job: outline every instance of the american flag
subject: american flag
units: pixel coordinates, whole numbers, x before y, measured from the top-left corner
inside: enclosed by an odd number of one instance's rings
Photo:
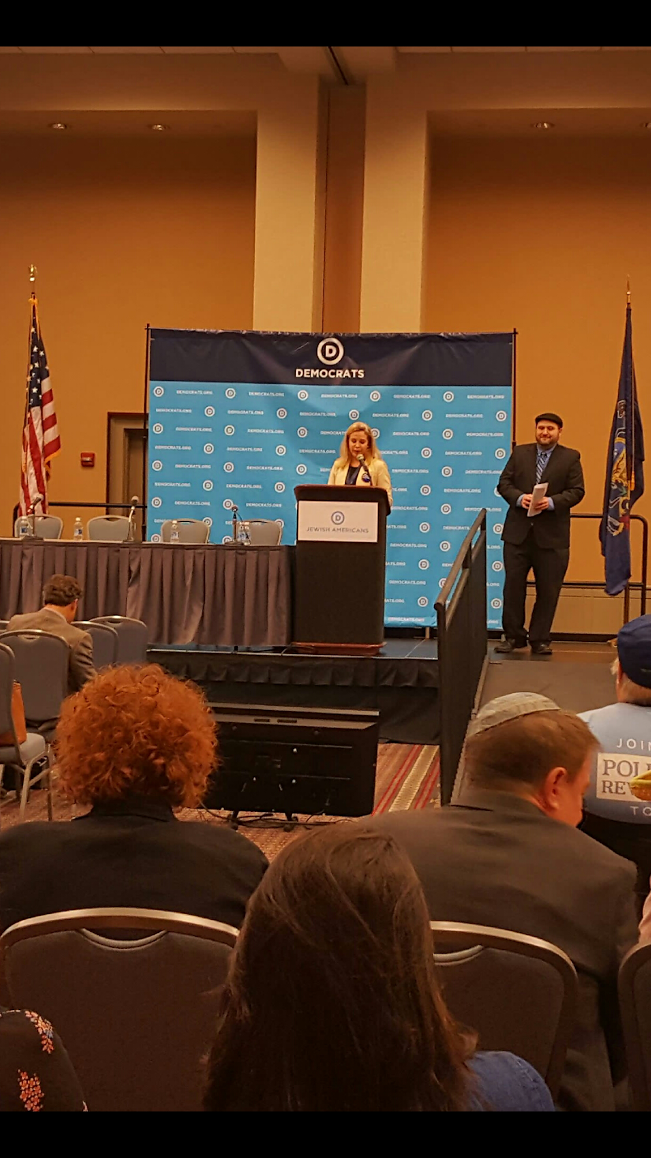
[[[44,497],[37,513],[47,513],[47,487],[50,460],[60,451],[60,441],[47,360],[39,326],[36,297],[32,294],[26,405],[22,441],[20,514],[28,514],[38,495]]]

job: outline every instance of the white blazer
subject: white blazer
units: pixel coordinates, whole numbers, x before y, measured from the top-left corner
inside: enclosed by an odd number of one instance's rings
[[[373,486],[381,487],[385,489],[387,493],[390,507],[392,506],[392,490],[390,476],[387,465],[383,459],[375,458],[367,465]],[[328,481],[328,485],[345,485],[349,465],[348,461],[340,465],[341,460],[336,460],[332,467]],[[360,469],[356,482],[356,486],[369,486],[363,480],[363,469]]]

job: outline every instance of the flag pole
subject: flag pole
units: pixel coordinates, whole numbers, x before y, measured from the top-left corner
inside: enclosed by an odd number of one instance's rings
[[[627,288],[626,292],[627,296],[627,308],[630,308],[631,304],[630,278],[627,275]]]
[[[29,302],[30,309],[28,331],[28,350],[23,427],[23,433],[21,441],[21,479],[25,465],[25,451],[24,440],[29,411],[29,394],[31,359],[33,339],[32,330],[33,307],[36,301],[36,297],[34,285],[37,274],[37,267],[32,263],[28,267],[31,290]],[[25,514],[29,514],[28,507],[21,489],[19,508],[25,505]]]

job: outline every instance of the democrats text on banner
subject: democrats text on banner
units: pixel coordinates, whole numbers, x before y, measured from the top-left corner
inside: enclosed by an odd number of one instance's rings
[[[347,426],[359,419],[369,424],[392,476],[393,507],[387,526],[386,624],[431,626],[435,621],[433,604],[464,537],[482,506],[488,510],[488,625],[498,629],[501,622],[503,571],[500,536],[506,507],[494,489],[511,447],[511,334],[453,335],[317,335],[153,330],[152,334],[149,433],[148,526],[149,538],[157,541],[163,520],[184,517],[201,518],[211,526],[211,542],[231,541],[231,507],[236,503],[240,518],[270,518],[281,522],[285,544],[296,541],[295,486],[299,483],[326,483]]]

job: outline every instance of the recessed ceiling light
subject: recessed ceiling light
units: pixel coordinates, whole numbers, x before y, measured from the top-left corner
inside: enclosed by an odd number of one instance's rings
[[[549,130],[555,127],[554,123],[549,122],[545,121],[535,122],[531,127],[541,130]]]
[[[169,130],[170,126],[166,124],[159,123],[148,124],[148,128],[153,131],[163,132]]]
[[[67,123],[60,122],[49,123],[48,127],[53,130],[66,130],[70,127]]]

